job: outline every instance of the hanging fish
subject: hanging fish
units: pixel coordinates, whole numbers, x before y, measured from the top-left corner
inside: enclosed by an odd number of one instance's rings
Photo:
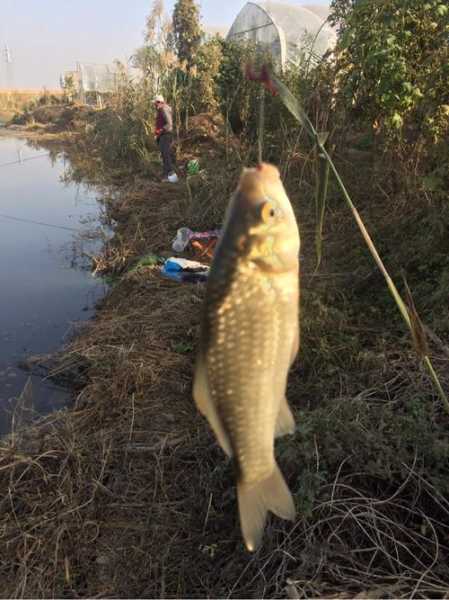
[[[229,206],[221,239],[217,247],[209,276],[202,317],[200,343],[195,372],[193,394],[198,409],[208,420],[220,445],[227,455],[234,457],[237,469],[237,490],[241,528],[247,548],[252,552],[260,545],[268,510],[284,519],[295,520],[295,508],[292,496],[277,465],[274,454],[274,438],[294,431],[295,423],[285,396],[288,371],[299,349],[299,260],[300,238],[295,216],[276,167],[262,163],[256,169],[244,169],[236,192]]]

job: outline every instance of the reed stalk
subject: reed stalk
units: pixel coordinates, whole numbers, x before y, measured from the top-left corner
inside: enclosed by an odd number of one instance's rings
[[[388,289],[396,304],[402,317],[410,332],[413,340],[418,339],[424,329],[417,331],[419,319],[415,310],[417,319],[411,319],[410,311],[401,296],[392,278],[389,274],[362,219],[360,214],[353,202],[335,165],[324,145],[327,138],[327,133],[318,133],[299,101],[281,81],[264,66],[259,79],[269,89],[278,93],[284,105],[305,129],[315,144],[321,161],[326,160],[328,167],[333,173],[345,200],[352,214],[374,260],[385,279]],[[417,352],[423,362],[448,414],[449,414],[449,400],[442,387],[441,383],[428,355],[424,353],[417,348]],[[318,190],[327,190],[327,174],[325,169],[319,169],[320,181],[318,181]],[[318,223],[318,236],[321,236],[321,230],[324,213],[323,199],[321,196],[321,206],[320,219]],[[321,248],[317,259],[321,260]]]

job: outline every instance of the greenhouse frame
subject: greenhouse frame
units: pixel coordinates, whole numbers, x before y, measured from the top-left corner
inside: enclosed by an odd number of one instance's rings
[[[269,0],[261,1],[254,0],[246,3],[235,19],[227,35],[227,39],[233,41],[251,41],[264,48],[269,50],[275,61],[283,68],[292,63],[296,65],[304,53],[309,54],[316,59],[320,58],[336,44],[336,32],[327,21],[329,11],[328,7],[311,5],[304,6]]]

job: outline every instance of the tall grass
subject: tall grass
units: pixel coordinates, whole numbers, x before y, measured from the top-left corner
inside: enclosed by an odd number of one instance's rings
[[[267,89],[274,94],[278,94],[285,106],[301,125],[313,141],[317,149],[320,162],[325,168],[320,168],[317,186],[317,202],[318,222],[316,239],[317,247],[318,265],[321,255],[322,228],[324,216],[324,206],[329,170],[332,172],[370,252],[385,280],[389,291],[395,302],[404,321],[409,329],[417,354],[424,364],[448,414],[449,414],[449,400],[443,389],[437,374],[431,362],[425,340],[424,328],[413,304],[410,292],[406,286],[409,301],[406,303],[402,298],[392,278],[388,272],[365,225],[361,216],[354,204],[334,163],[324,145],[329,134],[318,132],[302,107],[299,101],[290,91],[285,84],[276,77],[265,65],[258,75],[250,67],[247,71],[248,78],[263,83]]]

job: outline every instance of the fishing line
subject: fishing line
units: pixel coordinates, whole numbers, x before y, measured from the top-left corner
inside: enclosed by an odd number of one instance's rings
[[[8,215],[0,213],[0,218],[2,218],[19,222],[43,226],[79,233],[81,230],[77,228],[74,228],[66,226],[52,224],[44,222],[36,221],[29,219],[21,218]],[[46,156],[50,156],[50,153],[44,153],[39,155],[19,160],[12,162],[0,164],[0,168],[3,167],[13,165],[32,160]]]
[[[26,219],[3,214],[0,213],[0,218],[12,220],[25,223],[38,225],[70,231],[75,232],[80,232],[80,230],[75,228],[64,226],[58,225]]]
[[[265,90],[263,86],[261,86],[261,89],[259,101],[258,129],[258,163],[261,164],[263,160],[263,149],[264,145],[263,138],[264,140],[265,117]]]
[[[41,157],[50,156],[50,153],[45,153],[35,156],[22,159],[21,159],[11,162],[0,164],[0,168],[13,165],[18,164],[29,161],[34,160]]]

